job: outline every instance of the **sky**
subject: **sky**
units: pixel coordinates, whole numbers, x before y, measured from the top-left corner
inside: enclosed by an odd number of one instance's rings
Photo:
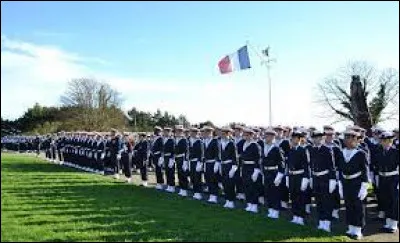
[[[115,2],[7,2],[1,1],[1,117],[8,119],[16,119],[37,102],[42,105],[60,105],[60,96],[65,92],[68,81],[74,78],[89,77],[107,82],[122,94],[124,111],[134,107],[140,110],[155,112],[158,108],[177,115],[185,114],[190,122],[195,123],[210,120],[217,125],[224,125],[232,121],[255,125],[269,125],[268,72],[256,53],[270,45],[270,56],[277,61],[271,65],[272,98],[272,124],[316,126],[332,123],[334,119],[320,118],[320,107],[315,102],[318,83],[351,60],[365,60],[379,68],[399,67],[399,2]],[[248,42],[253,47],[249,49],[251,69],[224,75],[220,75],[217,64],[224,56],[233,53]],[[383,124],[391,128],[397,126],[398,121]]]

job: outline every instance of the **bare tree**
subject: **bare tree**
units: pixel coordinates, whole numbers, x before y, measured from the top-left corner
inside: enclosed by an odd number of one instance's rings
[[[398,119],[399,113],[398,107],[399,97],[399,87],[398,70],[391,68],[383,70],[378,70],[371,65],[365,62],[355,61],[357,62],[350,62],[345,66],[339,69],[336,74],[328,77],[318,84],[318,93],[316,101],[323,106],[326,111],[322,117],[327,118],[334,118],[333,123],[344,121],[351,121],[355,124],[363,127],[367,129],[371,128],[371,126],[387,120]]]
[[[65,93],[61,98],[61,101],[64,107],[74,107],[70,113],[75,121],[70,121],[73,123],[79,124],[80,127],[87,130],[105,130],[111,127],[120,127],[124,125],[124,121],[126,118],[123,112],[120,108],[122,103],[120,93],[110,87],[107,83],[98,81],[90,78],[80,78],[71,80]]]

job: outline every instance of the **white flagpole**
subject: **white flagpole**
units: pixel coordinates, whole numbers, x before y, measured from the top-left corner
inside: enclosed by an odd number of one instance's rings
[[[261,60],[261,65],[265,65],[267,68],[268,81],[269,91],[269,126],[272,126],[272,89],[270,71],[270,63],[276,61],[276,59],[270,59],[269,54],[268,52],[267,59],[266,61],[263,56],[261,56],[257,50],[251,45],[249,43],[249,41],[246,41],[247,45],[251,47],[253,50]],[[267,49],[268,51],[269,49],[269,45]]]

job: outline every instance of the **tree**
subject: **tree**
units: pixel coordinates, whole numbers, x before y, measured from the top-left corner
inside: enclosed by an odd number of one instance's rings
[[[101,131],[108,130],[113,127],[118,128],[124,128],[127,119],[121,108],[122,100],[120,96],[120,93],[113,89],[106,83],[97,81],[97,80],[88,78],[72,79],[68,84],[68,88],[63,96],[61,96],[61,101],[64,107],[69,108],[68,116],[70,117],[68,122],[69,126],[74,127],[78,126],[82,129],[89,131],[96,130]]]
[[[324,117],[335,117],[336,119],[333,123],[344,121],[350,121],[366,129],[370,129],[372,126],[384,121],[398,118],[399,87],[398,70],[391,68],[380,70],[365,62],[349,62],[346,66],[342,67],[337,73],[323,80],[318,86],[317,103],[322,104],[326,112]]]

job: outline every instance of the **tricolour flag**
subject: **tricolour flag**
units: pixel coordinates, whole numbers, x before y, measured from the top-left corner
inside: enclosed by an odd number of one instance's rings
[[[239,50],[232,54],[225,56],[218,64],[219,69],[221,73],[222,74],[229,73],[233,71],[241,70],[250,68],[250,62],[248,53],[247,46],[242,46]]]

